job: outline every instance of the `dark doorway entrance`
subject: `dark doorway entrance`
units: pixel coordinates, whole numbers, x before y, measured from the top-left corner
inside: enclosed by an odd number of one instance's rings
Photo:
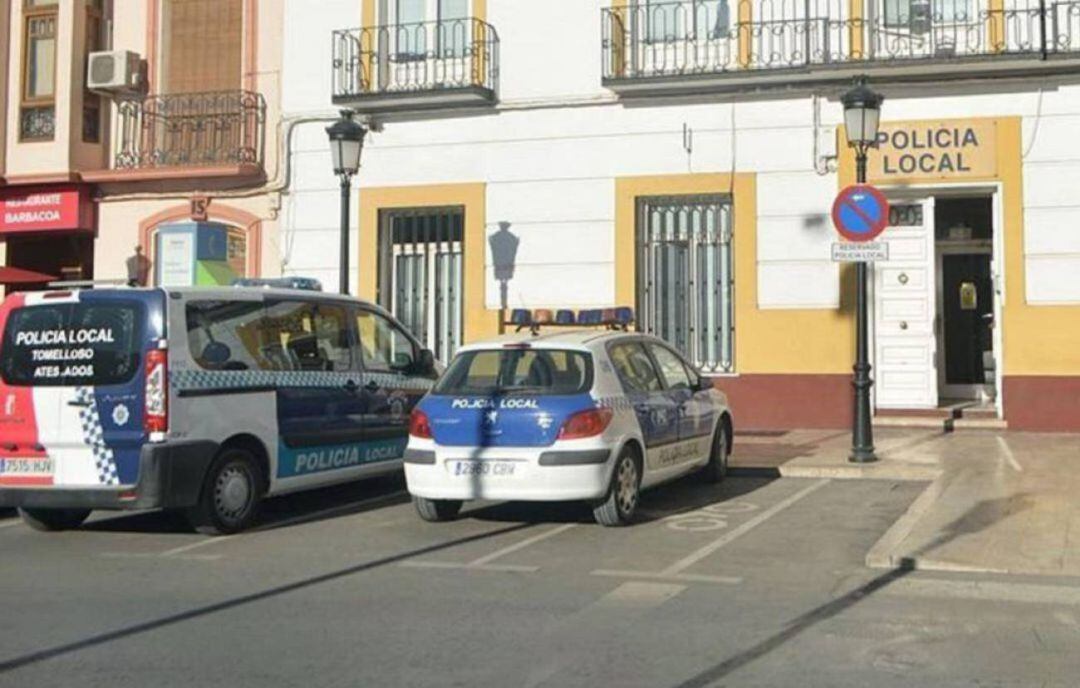
[[[936,329],[938,333],[939,399],[989,401],[995,397],[994,316],[993,245],[993,213],[992,196],[973,197],[937,197],[935,205],[935,231],[937,260],[938,312]]]
[[[993,349],[992,332],[993,306],[992,296],[991,256],[987,254],[947,254],[942,256],[942,284],[944,313],[945,374],[948,385],[981,385],[994,382],[985,378],[984,353]]]

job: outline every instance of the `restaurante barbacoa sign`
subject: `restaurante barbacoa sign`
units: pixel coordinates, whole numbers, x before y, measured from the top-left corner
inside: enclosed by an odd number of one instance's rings
[[[884,182],[902,179],[917,179],[934,180],[996,176],[996,129],[994,121],[978,120],[953,120],[949,121],[919,121],[883,123],[878,136],[878,147],[869,154],[869,178]]]

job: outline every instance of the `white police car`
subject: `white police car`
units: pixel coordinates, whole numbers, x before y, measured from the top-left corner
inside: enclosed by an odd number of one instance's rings
[[[623,525],[633,517],[641,490],[697,470],[710,482],[724,478],[734,425],[726,397],[664,341],[651,336],[627,332],[577,330],[547,334],[526,333],[463,347],[433,389],[411,413],[409,443],[404,456],[407,484],[421,518],[431,521],[454,519],[466,499],[546,501],[587,500],[593,504],[596,521],[607,526]]]

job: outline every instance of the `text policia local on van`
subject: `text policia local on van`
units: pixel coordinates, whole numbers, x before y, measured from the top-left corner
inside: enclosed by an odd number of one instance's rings
[[[994,173],[994,130],[992,125],[980,122],[960,123],[886,124],[878,134],[876,155],[871,154],[872,164],[871,176],[879,179],[883,178],[920,176],[937,177],[964,176],[988,176]]]

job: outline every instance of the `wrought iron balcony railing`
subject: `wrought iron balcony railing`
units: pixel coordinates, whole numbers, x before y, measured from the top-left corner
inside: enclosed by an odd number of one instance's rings
[[[850,0],[686,0],[662,3],[640,2],[603,9],[604,79],[610,82],[630,80],[775,70],[852,66],[869,69],[874,66],[1022,58],[1050,59],[1063,54],[1080,53],[1080,0],[947,0],[867,1],[862,15],[852,17]]]
[[[432,105],[452,100],[469,101],[494,102],[499,71],[499,37],[493,26],[476,18],[463,18],[429,22],[378,26],[335,31],[333,35],[333,98],[336,103],[357,104],[400,103],[407,107],[424,104],[416,96],[427,96]]]
[[[114,169],[138,169],[172,167],[200,167],[230,165],[262,165],[265,140],[266,103],[261,94],[246,90],[158,95],[123,100],[118,103],[119,128],[114,164]]]

